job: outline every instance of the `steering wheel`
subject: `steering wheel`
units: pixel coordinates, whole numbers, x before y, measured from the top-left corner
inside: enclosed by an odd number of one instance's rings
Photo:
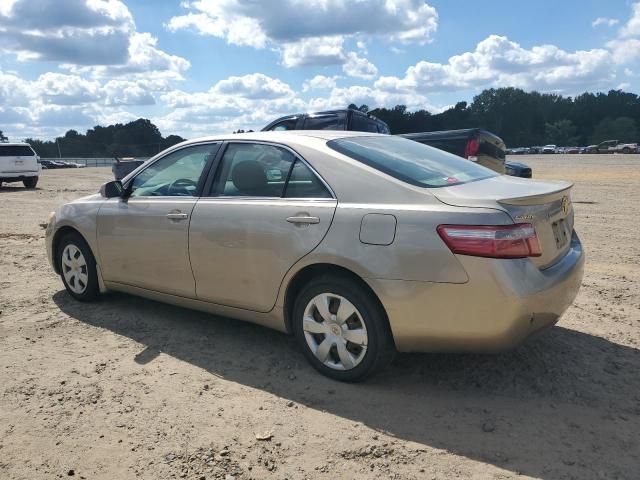
[[[197,187],[197,182],[191,179],[185,178],[180,178],[175,180],[168,185],[167,191],[168,195],[176,194],[181,195],[191,195],[191,192],[186,188],[190,186]]]

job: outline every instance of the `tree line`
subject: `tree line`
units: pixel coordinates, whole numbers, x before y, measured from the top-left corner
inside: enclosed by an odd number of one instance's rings
[[[638,129],[640,125],[640,96],[619,90],[612,90],[606,93],[586,93],[573,97],[550,93],[528,92],[515,88],[486,89],[472,99],[472,103],[460,102],[440,113],[433,114],[426,110],[410,111],[405,105],[398,105],[392,108],[371,108],[366,105],[357,106],[353,104],[348,107],[373,114],[388,124],[392,133],[406,133],[479,127],[499,135],[509,147],[554,144],[561,146],[582,146],[612,139],[628,142],[640,142]],[[65,135],[50,141],[25,138],[41,157],[149,157],[185,139],[176,135],[163,137],[158,128],[149,120],[142,118],[129,123],[94,127],[83,134],[71,129]],[[0,141],[8,140],[0,129]]]
[[[29,138],[23,140],[31,145],[39,156],[43,158],[66,157],[85,157],[89,158],[108,157],[150,157],[167,148],[185,140],[181,136],[173,135],[163,137],[158,128],[150,120],[142,118],[125,124],[118,124],[106,126],[96,126],[82,134],[75,130],[68,130],[66,134],[51,141],[45,141]],[[0,130],[0,139],[3,134]]]
[[[561,146],[580,146],[598,143],[605,140],[614,139],[626,142],[640,142],[638,131],[640,124],[640,98],[636,94],[615,90],[604,93],[584,93],[575,97],[570,97],[549,93],[529,92],[516,88],[486,89],[472,99],[471,103],[459,102],[454,106],[438,114],[432,114],[426,110],[410,111],[403,104],[390,108],[378,108],[371,111],[374,115],[387,123],[393,133],[406,133],[480,127],[499,135],[509,147],[554,144]],[[368,105],[362,105],[357,109],[370,111]]]

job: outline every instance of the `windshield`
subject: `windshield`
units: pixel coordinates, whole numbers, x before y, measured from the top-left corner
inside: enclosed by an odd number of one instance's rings
[[[392,176],[408,183],[423,187],[438,187],[455,185],[497,176],[495,172],[465,159],[405,138],[390,136],[360,136],[340,139],[329,141],[327,145],[331,148],[341,153]]]

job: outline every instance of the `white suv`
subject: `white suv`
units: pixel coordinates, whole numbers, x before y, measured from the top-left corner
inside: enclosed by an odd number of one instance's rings
[[[26,143],[0,143],[0,188],[3,182],[11,182],[22,181],[26,188],[35,188],[37,184],[39,175],[41,170],[40,159],[30,145]]]

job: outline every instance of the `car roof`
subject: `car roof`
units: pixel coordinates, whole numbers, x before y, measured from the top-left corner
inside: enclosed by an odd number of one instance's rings
[[[30,147],[30,144],[23,142],[0,142],[0,147],[9,146],[26,146]]]
[[[339,130],[290,130],[288,131],[271,131],[249,132],[234,134],[219,135],[196,138],[184,142],[179,145],[216,141],[269,141],[285,143],[289,142],[298,143],[307,143],[308,138],[310,143],[315,143],[316,139],[325,141],[343,138],[366,136],[389,136],[386,135],[368,132],[363,132]]]

